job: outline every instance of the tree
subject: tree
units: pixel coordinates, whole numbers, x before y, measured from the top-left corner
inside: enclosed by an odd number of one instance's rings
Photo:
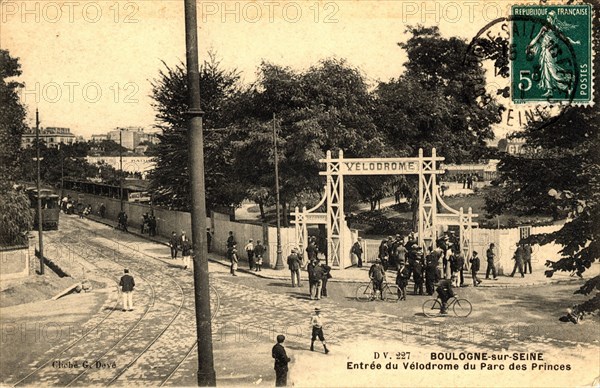
[[[460,163],[476,161],[487,153],[486,140],[493,138],[492,124],[498,119],[497,112],[498,107],[491,96],[485,96],[491,102],[482,107],[479,102],[481,97],[477,90],[477,80],[484,78],[484,70],[473,62],[464,61],[468,46],[466,42],[458,37],[442,38],[437,27],[425,27],[420,26],[407,28],[412,36],[405,42],[398,45],[407,52],[406,72],[398,78],[385,82],[380,82],[374,92],[374,121],[378,129],[386,135],[386,142],[397,156],[415,156],[419,147],[426,152],[435,147],[438,154],[445,157],[447,163]]]
[[[0,49],[0,144],[3,144],[0,148],[0,184],[3,188],[8,190],[11,186],[11,182],[15,181],[19,176],[19,155],[21,143],[21,137],[27,127],[25,121],[26,115],[26,111],[24,107],[20,102],[18,92],[24,85],[16,80],[11,80],[11,78],[21,76],[21,67],[18,58],[13,58],[7,50]]]
[[[600,147],[600,113],[597,108],[588,108],[584,110],[571,109],[557,122],[550,126],[541,126],[532,131],[534,123],[522,134],[528,145],[536,147],[537,153],[526,155],[505,155],[498,166],[499,172],[495,195],[486,199],[487,210],[493,214],[499,214],[506,211],[512,211],[518,214],[530,214],[536,212],[555,213],[560,210],[568,214],[568,219],[561,229],[553,233],[531,236],[530,242],[544,244],[555,242],[562,246],[559,259],[548,261],[546,275],[550,277],[558,271],[574,272],[581,277],[600,257],[600,242],[598,234],[600,230],[600,159],[597,152]],[[582,307],[587,311],[599,310],[600,306],[600,276],[595,276],[587,281],[576,293],[589,294],[597,290],[596,296]]]
[[[187,74],[184,63],[171,67],[165,64],[165,69],[160,71],[158,77],[152,81],[152,91],[153,105],[156,111],[157,127],[163,131],[158,135],[160,142],[151,153],[157,166],[150,174],[150,189],[156,202],[182,210],[190,210],[191,199],[188,160],[187,119],[185,113],[188,109]],[[215,54],[209,51],[209,59],[200,66],[200,90],[204,114],[203,121],[205,138],[204,142],[206,199],[207,209],[213,209],[220,206],[234,206],[239,204],[244,196],[237,184],[231,177],[232,152],[229,143],[229,134],[225,131],[213,130],[230,127],[237,112],[235,100],[239,92],[239,71],[223,69]]]
[[[40,177],[42,181],[59,186],[62,176],[66,179],[87,180],[98,175],[98,167],[88,163],[85,159],[89,149],[88,143],[61,144],[57,147],[48,147],[42,140],[40,143],[40,155],[42,159],[40,171]],[[36,156],[36,143],[34,141],[31,147],[26,148],[21,151],[21,166],[20,175],[21,179],[32,182],[36,180],[37,165],[35,160]]]
[[[30,201],[28,197],[21,189],[9,188],[0,198],[0,246],[11,246],[28,244],[27,232],[32,228],[34,216],[33,212],[30,208]]]
[[[462,163],[475,162],[490,153],[485,141],[493,138],[492,124],[496,123],[498,106],[491,96],[483,96],[489,102],[485,105],[480,104],[481,96],[477,89],[477,80],[484,79],[484,70],[475,63],[464,61],[468,46],[464,40],[455,37],[449,38],[442,38],[437,27],[427,27],[420,26],[407,28],[411,36],[405,43],[398,43],[407,52],[408,60],[405,64],[406,70],[404,74],[387,82],[380,82],[373,93],[374,105],[373,113],[374,123],[385,137],[385,142],[390,153],[395,156],[402,157],[416,156],[419,148],[423,148],[426,155],[435,147],[438,155],[445,157],[445,163]],[[406,176],[399,181],[403,195],[412,199],[413,221],[416,226],[418,203],[418,183],[416,177]]]
[[[127,148],[120,145],[120,144],[113,140],[105,139],[107,140],[96,141],[88,143],[80,143],[83,144],[88,144],[88,150],[91,154],[99,156],[118,156],[122,153],[125,154],[129,152]],[[74,144],[79,144],[78,142]]]
[[[236,150],[236,170],[243,185],[255,189],[264,188],[270,190],[270,197],[274,197],[274,156],[272,147],[273,113],[277,119],[277,137],[279,145],[280,197],[286,226],[288,209],[294,206],[313,205],[306,201],[322,191],[324,182],[318,177],[322,166],[318,159],[324,158],[326,151],[330,150],[335,153],[340,149],[344,150],[346,156],[365,157],[379,154],[385,149],[370,114],[371,98],[364,75],[343,60],[326,59],[302,72],[264,62],[259,69],[259,80],[244,93],[242,105],[246,107],[242,115],[244,119],[238,126],[244,129],[233,144]]]

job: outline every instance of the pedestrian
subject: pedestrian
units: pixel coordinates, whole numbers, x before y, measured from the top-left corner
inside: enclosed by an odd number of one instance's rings
[[[471,265],[471,269],[473,284],[477,288],[482,281],[478,278],[477,274],[480,269],[480,259],[477,252],[473,250],[473,255],[471,259],[470,260]]]
[[[363,249],[361,243],[361,237],[358,237],[357,241],[354,243],[351,252],[356,256],[357,260],[357,268],[362,268],[363,265],[362,260]]]
[[[494,249],[495,249],[495,245],[494,243],[490,243],[489,247],[486,252],[487,264],[486,275],[485,279],[489,279],[490,272],[492,273],[494,281],[495,280],[497,280],[497,274],[494,261],[495,255],[496,255]]]
[[[309,284],[310,300],[320,300],[321,296],[322,282],[324,274],[323,268],[319,264],[319,259],[317,258],[310,263],[310,267],[308,269],[309,280]]]
[[[254,248],[253,239],[249,239],[249,240],[244,249],[246,252],[248,260],[250,270],[253,270],[254,266]]]
[[[133,291],[135,286],[135,282],[133,277],[129,273],[129,269],[125,268],[124,270],[124,274],[121,278],[119,284],[121,288],[122,294],[123,307],[123,311],[133,311]]]
[[[456,248],[453,254],[455,264],[456,280],[455,280],[458,284],[461,288],[464,284],[464,273],[465,259],[461,252],[457,249]]]
[[[254,248],[255,266],[255,271],[262,271],[263,257],[266,249],[265,249],[264,245],[262,245],[260,240],[257,240],[257,244]]]
[[[233,231],[229,231],[229,235],[227,241],[227,247],[228,249],[232,247],[237,244],[234,237]]]
[[[105,218],[106,208],[103,202],[100,205],[99,210],[99,214],[101,218]],[[66,198],[67,197],[63,198],[63,203]]]
[[[515,260],[515,263],[512,272],[509,276],[514,278],[514,274],[518,268],[520,274],[523,279],[524,275],[523,267],[524,255],[524,250],[521,244],[517,242],[517,248],[513,257],[513,260]]]
[[[207,228],[206,232],[207,238],[207,250],[209,254],[211,252],[212,244],[212,234],[210,228]]]
[[[532,257],[532,248],[530,244],[523,244],[524,258],[524,273],[527,273],[528,268],[529,270],[529,274],[532,274],[531,255]]]
[[[275,387],[282,387],[287,386],[287,382],[288,364],[291,360],[287,355],[283,343],[285,340],[285,335],[277,335],[277,344],[274,345],[272,349],[272,356],[275,360],[274,363],[274,367],[276,376],[276,380]]]
[[[317,338],[322,342],[324,349],[325,354],[330,353],[326,345],[325,339],[323,331],[323,326],[324,324],[323,319],[320,314],[320,310],[317,306],[314,310],[314,314],[311,319],[312,332],[311,341],[311,345],[310,350],[314,352],[314,343]]]
[[[398,266],[399,269],[400,262],[402,262],[404,266],[406,264],[407,256],[406,258],[408,252],[402,241],[401,242],[396,249],[396,254]]]
[[[396,284],[398,288],[398,301],[406,300],[406,288],[408,285],[408,281],[410,277],[410,272],[404,261],[399,261],[399,267],[396,278]]]
[[[288,265],[291,275],[292,287],[296,287],[296,285],[301,288],[300,272],[301,262],[296,248],[293,248],[290,255],[288,257],[287,261]]]
[[[414,285],[414,295],[423,295],[423,270],[422,253],[421,255],[422,247],[417,247],[416,257],[412,265],[412,269]]]
[[[451,244],[447,235],[445,235],[439,242],[439,246],[442,251],[442,270],[444,279],[449,279],[451,276],[451,271],[449,263],[450,263],[450,259],[452,255]]]
[[[449,267],[451,271],[451,277],[453,280],[453,286],[458,287],[459,278],[458,276],[459,270],[458,259],[458,255],[457,253],[453,251],[449,259]]]
[[[378,258],[380,261],[380,263],[387,263],[389,256],[389,247],[387,243],[387,240],[383,239],[381,243],[380,242]]]
[[[153,215],[152,214],[149,218],[149,236],[153,237],[156,236],[156,232],[157,222],[156,217]]]
[[[185,234],[182,234],[181,241],[181,247],[184,269],[187,269],[191,264],[192,245],[190,240],[189,240]]]
[[[324,263],[320,265],[323,269],[322,287],[321,290],[321,297],[328,297],[327,286],[327,284],[328,280],[332,278],[331,271],[332,268],[325,263]]]
[[[239,259],[237,250],[237,246],[238,245],[234,244],[228,249],[228,255],[231,264],[230,269],[232,276],[237,276],[236,272],[238,268],[238,263]]]
[[[308,258],[309,261],[317,258],[318,252],[319,250],[316,243],[316,239],[313,235],[309,238],[309,242],[306,251]]]
[[[140,228],[140,234],[144,234],[148,229],[148,213],[144,213],[146,214],[143,214],[141,223]]]
[[[430,253],[426,256],[425,269],[425,280],[426,292],[429,296],[433,295],[435,283],[439,282],[438,262],[436,259],[436,252],[434,252],[432,247],[429,247]]]
[[[172,232],[171,236],[169,240],[169,244],[171,255],[171,259],[176,259],[178,251],[179,239],[175,231],[172,231]]]
[[[375,262],[369,270],[369,277],[373,285],[373,293],[372,300],[376,299],[377,295],[379,291],[380,299],[384,301],[383,294],[383,284],[385,280],[385,270],[383,267],[379,258],[377,258]]]

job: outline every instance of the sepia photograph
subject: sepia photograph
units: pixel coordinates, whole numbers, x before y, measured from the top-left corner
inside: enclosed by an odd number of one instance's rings
[[[0,387],[212,387],[600,387],[600,17],[599,0],[111,0],[0,0]]]

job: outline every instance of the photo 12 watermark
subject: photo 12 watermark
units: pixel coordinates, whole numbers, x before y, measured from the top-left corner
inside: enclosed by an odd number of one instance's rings
[[[60,23],[86,23],[95,24],[104,21],[115,23],[139,23],[138,15],[139,13],[139,2],[126,1],[66,1],[62,2],[52,1],[2,1],[0,4],[0,23],[16,22],[25,23],[49,23],[53,24]]]
[[[66,81],[58,82],[53,81],[44,83],[40,82],[29,83],[19,89],[19,96],[22,103],[27,104],[44,102],[53,104],[60,103],[97,103],[101,101],[110,101],[114,103],[135,104],[139,103],[139,96],[140,86],[134,82],[122,82],[106,83],[91,81],[84,82],[74,81]]]
[[[339,22],[340,10],[340,3],[332,1],[316,2],[318,1],[203,1],[198,3],[199,17],[202,23],[212,22],[229,23],[268,23],[272,24],[277,22],[294,23],[307,22],[332,24]]]

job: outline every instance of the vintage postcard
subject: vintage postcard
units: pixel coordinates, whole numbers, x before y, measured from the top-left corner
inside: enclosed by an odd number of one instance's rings
[[[81,386],[514,387],[600,387],[600,164],[599,57],[600,5],[599,1],[413,0],[0,0],[0,386]]]

